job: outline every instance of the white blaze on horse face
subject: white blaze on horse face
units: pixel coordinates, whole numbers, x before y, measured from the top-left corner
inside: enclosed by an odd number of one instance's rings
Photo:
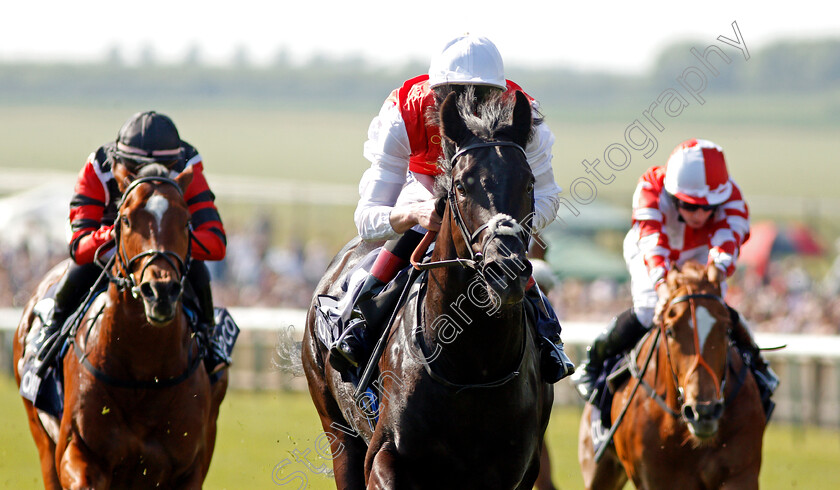
[[[163,215],[167,211],[169,204],[166,198],[159,194],[156,194],[149,198],[144,209],[155,217],[158,230],[159,231]]]
[[[704,348],[705,343],[716,321],[716,320],[704,306],[697,306],[695,312],[697,325],[696,325],[699,342],[700,353],[702,353]]]

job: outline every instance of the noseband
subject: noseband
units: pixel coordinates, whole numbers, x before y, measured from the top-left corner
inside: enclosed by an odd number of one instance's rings
[[[457,202],[457,197],[455,192],[454,177],[452,175],[447,196],[447,200],[455,222],[462,237],[466,243],[470,259],[458,258],[432,262],[414,263],[415,268],[422,270],[444,267],[458,266],[471,268],[483,276],[484,262],[484,250],[491,241],[499,235],[496,229],[491,230],[491,235],[485,240],[482,252],[476,253],[472,247],[478,242],[480,234],[489,227],[490,222],[485,223],[470,232],[466,225]],[[512,147],[518,150],[527,158],[525,151],[520,145],[509,141],[488,141],[468,145],[460,149],[450,158],[450,164],[453,169],[458,158],[473,149],[491,147]],[[515,234],[526,249],[530,234],[526,227],[522,227],[522,231]]]
[[[109,274],[109,279],[121,289],[129,289],[134,298],[138,298],[140,289],[132,269],[142,258],[151,257],[141,268],[138,277],[142,277],[147,268],[158,258],[162,258],[174,269],[179,272],[179,282],[183,292],[191,260],[191,253],[192,231],[188,223],[189,237],[186,257],[182,259],[178,254],[167,250],[158,250],[150,249],[139,253],[128,260],[123,241],[121,240],[120,223],[122,216],[122,208],[131,192],[144,183],[168,184],[174,187],[183,198],[183,192],[177,181],[164,177],[150,176],[134,180],[126,189],[117,207],[118,213],[115,222],[115,239],[117,251],[117,256],[126,275],[119,273]]]

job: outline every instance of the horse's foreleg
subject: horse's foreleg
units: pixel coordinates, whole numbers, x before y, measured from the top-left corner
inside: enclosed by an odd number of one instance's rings
[[[86,489],[104,489],[110,487],[110,476],[101,470],[96,464],[77,434],[73,434],[69,442],[64,450],[58,463],[59,480],[62,488],[75,490]]]
[[[25,399],[23,400],[31,433],[39,454],[39,458],[45,489],[61,489],[56,470],[56,446],[49,436],[40,419],[37,412],[32,403]]]
[[[591,411],[591,405],[587,404],[584,409],[580,426],[578,456],[584,482],[584,488],[589,489],[612,489],[619,490],[623,488],[628,479],[623,467],[618,459],[613,447],[608,448],[605,452],[600,461],[596,462],[594,458],[594,447],[592,442],[590,421]]]
[[[728,478],[721,484],[720,488],[724,490],[732,490],[736,489],[741,490],[757,490],[759,487],[759,475],[758,469],[754,471],[750,470],[732,476]]]
[[[541,452],[539,473],[534,486],[539,490],[556,490],[551,477],[551,468],[549,452],[545,441],[543,441]]]
[[[398,458],[396,451],[388,445],[379,449],[374,457],[368,478],[367,489],[394,489],[403,487],[398,486],[396,469]]]
[[[214,452],[217,432],[217,423],[220,407],[226,394],[229,380],[228,370],[225,370],[217,381],[211,387],[211,409],[207,420],[205,446],[205,452],[202,467],[203,478],[206,478]]]
[[[329,426],[323,422],[329,436],[332,458],[333,472],[337,490],[365,490],[364,475],[364,463],[367,447],[359,435],[348,434]]]

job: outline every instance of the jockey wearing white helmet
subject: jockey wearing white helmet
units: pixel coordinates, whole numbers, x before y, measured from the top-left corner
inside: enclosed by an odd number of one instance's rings
[[[451,40],[431,61],[429,73],[409,80],[391,93],[370,125],[363,155],[372,163],[359,182],[360,198],[354,217],[360,236],[366,240],[395,239],[411,228],[423,234],[426,229],[438,230],[441,218],[435,214],[432,190],[435,176],[439,174],[438,161],[442,154],[438,128],[427,124],[427,109],[437,105],[441,94],[445,95],[453,87],[475,86],[478,97],[489,91],[523,91],[518,85],[505,79],[502,59],[495,45],[485,37],[466,35]],[[538,231],[554,220],[560,202],[557,194],[562,191],[555,182],[551,162],[554,137],[545,123],[534,126],[534,135],[526,147],[527,158],[535,177],[535,213],[532,231]],[[536,115],[538,104],[530,98]]]
[[[739,187],[729,176],[723,151],[717,144],[706,140],[690,139],[677,146],[664,166],[652,166],[641,177],[633,197],[633,225],[624,240],[624,255],[631,278],[633,308],[618,315],[588,350],[589,360],[580,367],[574,379],[580,393],[587,400],[592,396],[592,386],[605,359],[631,348],[657,320],[668,296],[665,276],[673,264],[679,265],[692,260],[718,267],[725,277],[733,275],[740,247],[749,236],[749,213]],[[747,353],[769,391],[775,390],[778,380],[760,356],[743,319],[733,309],[733,339],[742,352]],[[722,293],[726,292],[726,282],[721,282]]]
[[[388,240],[359,295],[359,303],[376,292],[408,263],[408,258],[427,230],[438,231],[442,219],[436,211],[433,192],[435,176],[441,173],[438,162],[442,155],[440,129],[428,123],[427,116],[451,91],[460,92],[472,86],[478,100],[490,93],[524,91],[515,83],[505,78],[503,61],[496,46],[484,36],[464,35],[451,40],[432,58],[428,73],[412,78],[391,93],[370,125],[363,155],[372,163],[359,184],[360,197],[354,216],[359,235],[366,240]],[[555,219],[561,190],[555,182],[551,162],[554,136],[539,116],[537,102],[529,96],[535,116],[534,134],[524,150],[535,178],[535,214],[532,221],[532,231],[539,231]],[[346,342],[338,342],[331,350],[334,359],[340,356],[353,366],[358,363],[365,349],[359,346],[356,338],[351,334]],[[559,345],[555,346],[560,368],[555,380],[572,372],[574,368]],[[552,344],[559,343],[559,323],[556,332],[550,335]]]

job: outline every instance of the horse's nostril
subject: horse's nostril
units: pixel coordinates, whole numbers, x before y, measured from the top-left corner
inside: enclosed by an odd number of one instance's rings
[[[692,421],[696,420],[697,416],[697,414],[693,407],[690,405],[684,405],[682,409],[683,413],[683,417],[688,421]]]
[[[176,299],[180,297],[182,293],[182,287],[180,283],[178,282],[173,281],[170,285],[170,290],[169,292],[170,298]]]
[[[147,299],[153,299],[156,297],[154,289],[150,282],[145,282],[140,285],[140,291],[143,297]]]
[[[715,402],[714,407],[713,414],[715,419],[719,419],[722,416],[723,412],[724,406],[723,402]]]

